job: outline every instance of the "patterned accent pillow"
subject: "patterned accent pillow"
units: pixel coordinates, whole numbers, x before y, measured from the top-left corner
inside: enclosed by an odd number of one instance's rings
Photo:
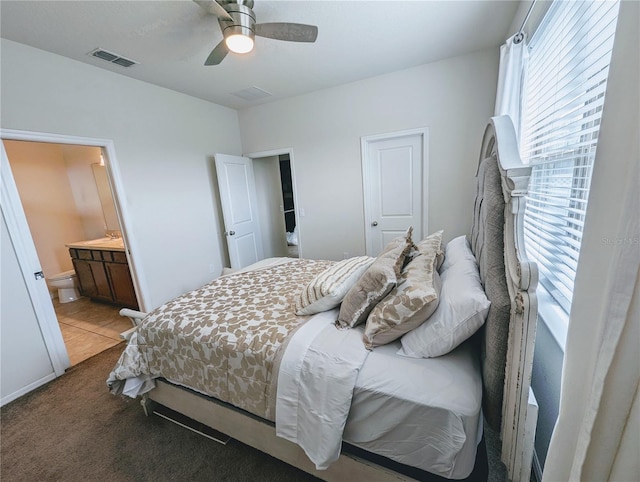
[[[339,305],[351,287],[359,280],[362,275],[373,262],[375,258],[367,256],[360,256],[339,261],[314,278],[301,292],[296,301],[296,314],[301,316],[314,314],[329,310]]]
[[[381,257],[392,251],[396,252],[397,248],[403,248],[403,251],[398,258],[394,268],[396,271],[396,276],[399,277],[404,267],[412,258],[417,250],[416,246],[412,240],[413,226],[410,226],[407,230],[404,236],[399,236],[391,240],[383,249],[378,257]]]
[[[396,238],[387,244],[381,253],[364,273],[357,282],[347,293],[342,303],[336,325],[343,328],[353,327],[365,321],[375,305],[381,300],[395,287],[406,256],[414,245],[411,239],[412,227],[410,227],[405,236]]]
[[[442,237],[443,231],[438,231],[417,244],[416,248],[417,254],[404,269],[395,288],[379,303],[375,306],[368,317],[363,337],[365,346],[369,349],[392,342],[423,323],[433,314],[438,305],[441,286],[440,280],[437,270],[437,257],[442,254]]]

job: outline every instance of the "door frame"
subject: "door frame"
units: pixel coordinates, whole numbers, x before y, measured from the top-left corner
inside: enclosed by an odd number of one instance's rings
[[[370,145],[375,142],[417,135],[422,136],[422,180],[421,184],[422,192],[421,200],[422,204],[422,216],[421,225],[423,237],[429,235],[428,226],[428,199],[429,163],[428,152],[429,130],[427,126],[418,128],[366,136],[361,137],[361,159],[363,184],[364,218],[365,252],[369,253],[369,242],[367,238],[367,226],[373,221],[371,213],[371,198],[369,200],[367,186],[370,181],[367,164],[367,160],[370,153]]]
[[[294,209],[296,220],[296,225],[298,228],[298,254],[299,258],[303,258],[303,228],[300,222],[301,217],[298,198],[295,164],[293,150],[293,148],[282,148],[278,149],[274,149],[243,154],[242,155],[249,158],[253,160],[261,158],[288,154],[289,155],[293,189],[294,203]]]
[[[0,129],[0,140],[3,160],[2,164],[0,185],[2,189],[2,208],[8,229],[34,310],[56,376],[61,376],[70,365],[66,348],[45,280],[36,280],[34,274],[42,269],[10,166],[8,157],[2,141],[6,140],[79,145],[103,148],[105,164],[117,214],[126,248],[125,252],[128,261],[137,298],[142,309],[145,305],[146,294],[143,289],[141,270],[136,268],[132,254],[137,252],[135,240],[127,236],[132,224],[126,208],[119,200],[125,196],[113,141],[102,139],[9,129]]]

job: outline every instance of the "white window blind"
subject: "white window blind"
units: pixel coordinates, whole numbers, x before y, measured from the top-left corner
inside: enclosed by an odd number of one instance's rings
[[[521,155],[524,161],[533,166],[525,215],[525,240],[528,256],[538,263],[541,283],[551,295],[568,313],[570,308],[582,236],[593,164],[595,156],[619,5],[617,1],[561,1],[555,0],[533,39],[525,81],[522,114]]]

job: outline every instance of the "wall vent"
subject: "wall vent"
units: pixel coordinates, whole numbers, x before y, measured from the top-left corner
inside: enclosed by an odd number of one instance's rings
[[[132,60],[126,58],[114,53],[104,50],[100,48],[93,50],[87,54],[105,61],[119,65],[123,67],[130,67],[138,63]]]
[[[253,101],[263,99],[272,96],[272,94],[264,90],[254,86],[249,88],[234,92],[230,93],[233,95],[242,99],[249,101]]]

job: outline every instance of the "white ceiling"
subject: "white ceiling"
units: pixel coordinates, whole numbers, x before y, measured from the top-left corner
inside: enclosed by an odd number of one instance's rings
[[[233,108],[239,108],[302,94],[490,47],[496,47],[505,41],[519,1],[485,0],[341,1],[333,0],[311,1],[256,0],[254,9],[258,23],[278,21],[314,24],[320,29],[316,43],[293,43],[257,37],[254,51],[243,56],[230,53],[220,65],[205,67],[203,63],[212,49],[222,38],[216,19],[190,0],[170,1],[2,1],[0,5],[0,36],[131,77]],[[128,69],[87,55],[98,47],[140,63]],[[270,98],[250,102],[230,94],[250,87],[257,87],[272,94]]]

